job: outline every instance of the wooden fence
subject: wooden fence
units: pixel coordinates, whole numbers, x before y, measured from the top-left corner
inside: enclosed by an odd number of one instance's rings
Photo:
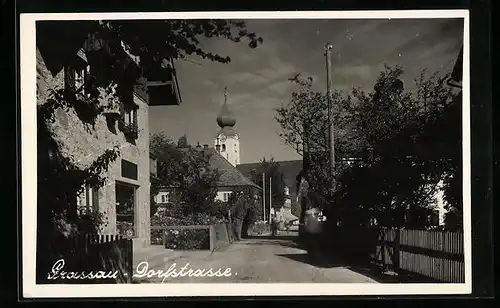
[[[94,276],[90,277],[86,275],[82,275],[77,279],[73,277],[72,279],[59,277],[55,279],[45,281],[48,283],[79,284],[105,284],[128,283],[132,283],[133,267],[133,248],[132,239],[124,238],[118,235],[97,235],[93,236],[87,235],[83,235],[69,238],[59,244],[65,245],[67,253],[58,256],[56,262],[59,260],[64,260],[64,272],[82,273],[87,274],[91,272],[94,274],[101,272],[98,276],[104,273],[104,278]]]
[[[420,275],[439,281],[454,283],[462,283],[465,281],[464,252],[464,244],[463,233],[459,232],[429,231],[425,230],[389,229],[379,229],[375,252],[370,256],[375,263],[386,268],[391,269],[398,273],[408,273]]]

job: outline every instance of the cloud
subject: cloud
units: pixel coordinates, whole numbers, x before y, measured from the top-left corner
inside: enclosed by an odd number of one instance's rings
[[[332,83],[336,84],[355,85],[359,85],[364,84],[367,80],[371,79],[373,71],[373,67],[366,65],[361,65],[359,66],[349,66],[337,67],[333,68],[332,73]]]
[[[291,82],[287,80],[283,80],[285,81],[279,81],[272,84],[268,86],[268,89],[281,95],[288,93],[288,92],[293,86]]]
[[[203,40],[202,47],[208,51],[232,58],[230,64],[220,64],[193,57],[202,66],[186,61],[178,61],[177,67],[179,84],[183,100],[182,106],[158,107],[150,113],[152,131],[161,130],[177,136],[187,133],[190,140],[210,143],[217,130],[216,117],[224,100],[224,86],[228,86],[228,103],[237,120],[235,128],[242,136],[242,161],[250,162],[270,153],[277,159],[290,159],[295,155],[293,150],[280,146],[281,141],[275,132],[280,129],[273,117],[275,113],[273,109],[291,100],[291,92],[298,89],[287,79],[298,73],[313,77],[315,91],[326,91],[324,45],[327,41],[332,43],[332,83],[335,90],[350,90],[354,85],[370,91],[385,61],[392,65],[401,63],[405,70],[405,79],[409,80],[425,67],[431,72],[450,61],[456,59],[462,41],[463,27],[460,21],[423,19],[415,20],[247,20],[247,29],[264,38],[263,44],[251,50],[246,42],[236,43],[220,38]]]
[[[251,86],[256,86],[264,84],[268,82],[268,79],[260,74],[248,72],[234,72],[236,73],[232,73],[227,76],[228,82],[229,80],[231,84],[238,83],[245,84]]]

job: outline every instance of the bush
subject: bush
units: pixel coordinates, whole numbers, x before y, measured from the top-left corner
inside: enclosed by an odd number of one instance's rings
[[[186,250],[206,250],[210,249],[210,236],[209,229],[183,229],[179,230],[166,230],[165,232],[166,240],[165,244],[165,248],[169,249]]]
[[[203,229],[199,230],[151,230],[151,245],[163,245],[163,234],[166,233],[166,248],[171,249],[187,250],[196,249],[209,249],[210,241],[208,229]],[[216,218],[204,213],[200,213],[179,217],[173,217],[162,215],[164,214],[153,216],[151,219],[151,226],[175,226],[210,225],[227,222],[227,219]]]

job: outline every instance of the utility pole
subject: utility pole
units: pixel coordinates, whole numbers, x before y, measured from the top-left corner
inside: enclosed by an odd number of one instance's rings
[[[331,77],[331,50],[333,47],[330,43],[326,43],[325,48],[326,66],[327,88],[328,110],[328,125],[329,123],[328,130],[328,148],[330,152],[330,168],[329,172],[330,178],[333,184],[334,171],[335,165],[334,137],[333,114],[332,90]]]
[[[262,174],[263,183],[262,190],[263,194],[262,198],[263,204],[263,221],[266,221],[266,215],[265,198],[265,190],[266,192],[265,185],[265,173]]]
[[[271,216],[272,200],[272,181],[271,183],[272,178],[270,176],[269,178],[269,205],[270,209],[269,216],[269,223],[271,223]]]

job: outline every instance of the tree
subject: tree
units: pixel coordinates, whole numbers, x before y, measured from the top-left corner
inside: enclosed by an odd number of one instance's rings
[[[458,161],[452,151],[457,150],[457,125],[436,134],[437,123],[443,120],[447,110],[453,106],[453,94],[445,82],[446,78],[435,74],[428,77],[424,71],[416,81],[416,88],[412,91],[405,91],[401,78],[403,68],[386,66],[377,79],[372,92],[367,93],[356,87],[346,95],[338,91],[333,91],[332,98],[334,109],[336,170],[334,175],[336,184],[331,191],[328,178],[326,136],[328,126],[326,95],[315,92],[312,88],[312,79],[293,79],[300,87],[300,91],[293,93],[291,102],[288,106],[278,109],[276,118],[283,131],[282,136],[289,145],[302,144],[302,148],[298,148],[299,154],[307,155],[305,161],[313,161],[308,165],[311,189],[320,196],[328,216],[347,224],[364,225],[374,218],[386,226],[401,226],[422,227],[421,208],[433,208],[433,196],[440,181],[449,178]]]
[[[269,181],[271,178],[271,192],[272,196],[271,198],[273,207],[281,207],[284,203],[285,197],[284,190],[286,185],[284,180],[284,176],[280,169],[279,163],[274,161],[272,157],[268,160],[262,159],[257,169],[251,171],[251,180],[259,186],[264,189],[264,194],[266,202],[267,203],[269,199]],[[266,184],[264,188],[262,176],[264,173]]]
[[[205,213],[216,215],[220,214],[215,199],[217,191],[217,182],[220,175],[217,170],[211,170],[209,163],[210,155],[194,148],[179,148],[170,140],[161,133],[154,133],[150,139],[151,148],[150,150],[157,158],[157,174],[152,183],[156,192],[160,187],[171,188],[172,199],[174,199],[174,207],[177,212],[171,214],[179,217],[183,217],[187,215],[193,217],[198,214]]]
[[[233,192],[230,197],[228,201],[228,205],[230,210],[232,214],[232,218],[237,221],[241,222],[241,236],[245,238],[248,234],[248,229],[250,225],[258,220],[262,215],[262,209],[260,197],[257,196],[255,189],[248,187],[242,187]]]
[[[347,117],[351,103],[349,97],[345,97],[341,91],[332,91],[331,99],[334,109],[332,121],[328,118],[328,96],[324,93],[315,91],[312,77],[303,77],[299,74],[288,80],[293,84],[297,86],[298,90],[292,93],[292,99],[288,104],[276,109],[275,119],[281,127],[280,135],[284,142],[295,149],[299,155],[303,156],[304,168],[308,175],[308,182],[318,202],[324,205],[328,203],[333,193],[329,171],[329,158],[328,127],[334,122],[336,131],[335,152],[337,160],[346,157],[352,157],[351,152],[356,151],[359,140],[354,138],[349,126],[349,122]]]
[[[177,147],[180,148],[187,148],[189,146],[187,138],[188,137],[184,134],[183,136],[179,137],[178,141],[177,142]]]
[[[55,88],[49,90],[47,99],[38,104],[38,178],[37,251],[47,251],[56,255],[64,252],[58,240],[82,232],[78,227],[84,225],[76,212],[76,197],[85,184],[100,186],[106,180],[103,176],[110,163],[119,156],[119,148],[105,151],[88,167],[83,169],[76,164],[74,160],[63,153],[55,137],[52,125],[56,110],[74,111],[80,120],[91,131],[98,116],[102,114],[106,107],[101,103],[110,97],[118,99],[126,105],[131,101],[131,89],[139,78],[163,78],[162,72],[166,70],[164,59],[176,59],[194,55],[216,62],[230,63],[229,57],[211,53],[200,47],[200,37],[212,38],[221,37],[237,42],[248,38],[250,48],[255,48],[263,40],[254,33],[248,31],[244,23],[239,21],[213,20],[98,20],[94,21],[49,21],[37,22],[37,47],[43,55],[47,68],[55,75],[70,63],[69,59],[84,46],[91,69],[90,76],[85,84],[87,96],[79,95],[84,87],[72,90]],[[53,257],[37,253],[37,279],[45,275]],[[99,228],[100,220],[95,218],[95,229]],[[136,64],[131,58],[139,59]]]

